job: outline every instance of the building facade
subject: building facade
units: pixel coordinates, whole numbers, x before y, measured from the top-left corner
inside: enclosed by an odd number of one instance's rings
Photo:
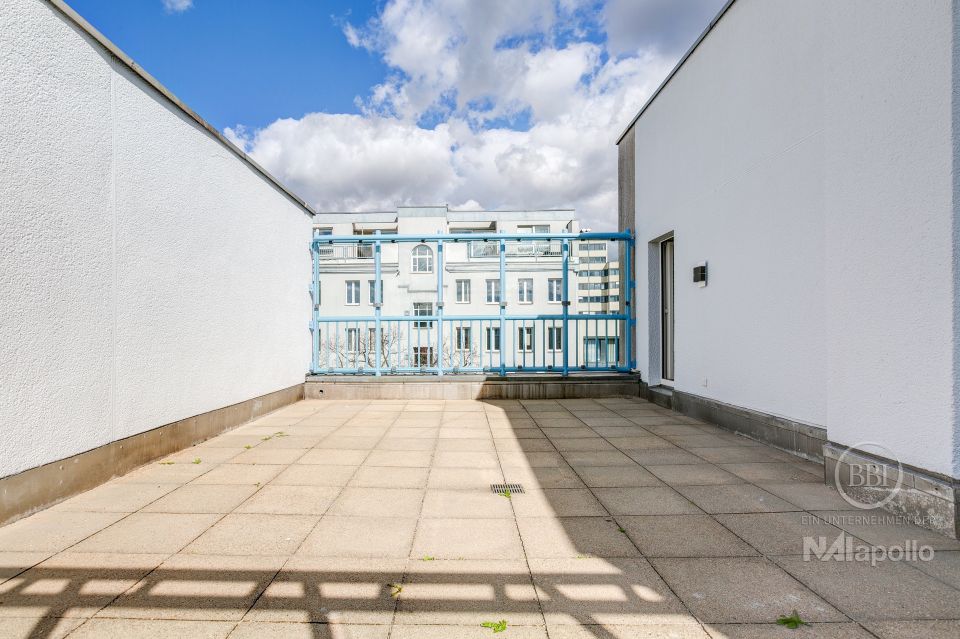
[[[501,280],[499,242],[489,240],[445,242],[441,277],[437,277],[438,246],[427,237],[436,234],[576,234],[581,232],[573,210],[506,211],[451,211],[445,206],[430,207],[401,207],[392,212],[318,214],[313,225],[316,235],[371,236],[379,233],[383,239],[381,255],[382,291],[379,301],[376,292],[374,248],[372,244],[332,244],[318,248],[320,318],[336,318],[319,327],[320,368],[335,369],[373,363],[376,344],[375,324],[371,321],[378,303],[384,318],[380,334],[381,364],[387,368],[416,369],[434,367],[441,356],[445,366],[468,370],[493,369],[513,363],[528,369],[555,369],[563,363],[564,342],[569,349],[568,364],[592,367],[617,364],[620,327],[617,321],[589,319],[585,316],[620,312],[614,288],[610,288],[611,270],[617,272],[616,262],[610,263],[607,240],[571,241],[567,263],[568,315],[578,317],[568,323],[568,336],[555,318],[563,314],[563,257],[559,239],[537,239],[505,242],[504,276]],[[425,235],[423,243],[390,243],[390,235]],[[500,323],[501,300],[505,316],[528,318]],[[411,317],[437,318],[441,311],[448,320],[410,321]],[[442,343],[435,339],[442,326]]]
[[[637,362],[644,381],[685,411],[710,418],[808,456],[826,458],[829,480],[849,447],[868,457],[916,469],[916,478],[892,503],[902,513],[922,513],[930,526],[956,535],[958,510],[954,504],[960,469],[960,324],[958,252],[958,75],[960,16],[955,2],[877,3],[869,0],[829,1],[734,0],[727,5],[620,137],[620,225],[636,231],[636,278]]]

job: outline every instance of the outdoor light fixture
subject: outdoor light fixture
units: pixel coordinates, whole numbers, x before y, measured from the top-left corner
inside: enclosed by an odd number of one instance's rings
[[[693,282],[697,284],[701,288],[706,286],[707,282],[707,266],[705,262],[696,265],[693,269]]]

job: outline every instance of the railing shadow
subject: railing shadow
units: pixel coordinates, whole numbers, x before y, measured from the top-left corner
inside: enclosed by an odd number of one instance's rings
[[[0,617],[38,618],[28,636],[35,639],[55,636],[55,619],[65,617],[129,618],[245,622],[309,622],[313,637],[349,637],[349,625],[435,624],[472,625],[505,619],[517,625],[563,624],[580,626],[582,635],[605,639],[621,639],[625,636],[610,628],[654,624],[697,624],[695,620],[621,531],[612,517],[599,513],[568,518],[561,516],[568,505],[553,502],[557,493],[547,491],[543,524],[553,526],[557,545],[565,546],[551,566],[549,553],[531,561],[528,570],[498,572],[497,560],[462,561],[437,559],[410,570],[407,560],[382,560],[383,569],[369,569],[377,560],[353,560],[294,556],[278,569],[214,569],[158,567],[102,568],[91,555],[90,565],[82,564],[82,553],[72,553],[69,568],[40,564],[0,584]],[[585,487],[540,428],[537,419],[517,402],[490,400],[488,416],[498,413],[492,406],[509,408],[490,420],[493,438],[517,442],[509,450],[515,463],[504,467],[504,481],[525,483],[529,488]],[[609,535],[622,541],[622,552],[597,552],[597,535]],[[364,565],[363,569],[308,568],[312,559],[314,564]],[[558,465],[542,465],[542,453],[558,453]],[[517,500],[536,497],[518,494]]]

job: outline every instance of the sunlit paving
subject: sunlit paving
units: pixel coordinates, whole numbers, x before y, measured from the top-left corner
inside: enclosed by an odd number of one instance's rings
[[[937,549],[931,562],[868,564],[803,559],[804,536],[838,537],[829,515],[849,514],[850,505],[824,483],[822,466],[635,398],[512,401],[300,401],[0,529],[0,637],[128,636],[404,638],[511,637],[533,638],[740,637],[805,636],[871,638],[870,629],[924,629],[926,636],[956,636],[955,616],[960,582],[960,542],[903,523],[859,528],[853,518],[837,519],[859,543],[912,538]],[[805,624],[798,634],[777,621],[795,613]],[[520,484],[521,491],[493,493],[491,484]]]

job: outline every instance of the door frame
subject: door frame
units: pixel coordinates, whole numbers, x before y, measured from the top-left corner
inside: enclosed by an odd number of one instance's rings
[[[660,306],[658,313],[660,324],[660,375],[661,385],[673,387],[675,378],[675,340],[676,322],[675,318],[676,262],[676,247],[673,233],[660,239],[658,243],[659,269],[659,297]]]

